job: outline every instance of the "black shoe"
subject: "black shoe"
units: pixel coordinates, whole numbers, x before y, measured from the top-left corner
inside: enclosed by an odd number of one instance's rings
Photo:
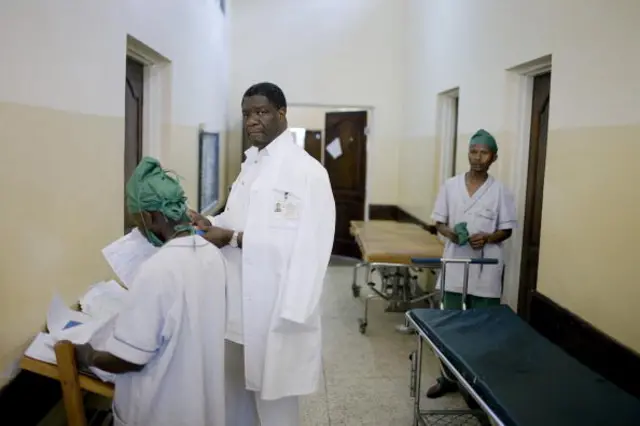
[[[426,394],[427,398],[434,399],[439,398],[449,393],[457,392],[458,388],[457,384],[442,377],[440,377],[434,385],[429,388]]]

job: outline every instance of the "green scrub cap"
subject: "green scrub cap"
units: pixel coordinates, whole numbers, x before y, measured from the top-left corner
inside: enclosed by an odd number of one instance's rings
[[[169,175],[161,166],[158,160],[150,157],[144,157],[136,168],[126,185],[126,201],[129,212],[133,214],[143,212],[160,212],[168,219],[177,222],[189,222],[187,211],[187,199],[178,179]]]
[[[470,142],[470,146],[472,145],[479,144],[486,145],[492,153],[497,154],[498,151],[498,147],[495,139],[490,133],[483,129],[480,129],[471,137]]]

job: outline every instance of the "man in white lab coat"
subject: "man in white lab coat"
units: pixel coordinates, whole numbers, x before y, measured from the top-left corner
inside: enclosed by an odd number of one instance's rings
[[[216,426],[225,424],[224,343],[226,266],[221,251],[196,234],[187,214],[186,198],[178,180],[164,172],[157,161],[147,157],[141,161],[127,185],[127,206],[138,228],[152,244],[161,249],[141,265],[131,285],[128,303],[116,318],[113,333],[108,340],[104,351],[95,350],[88,344],[76,346],[76,356],[80,367],[94,367],[116,374],[113,410],[114,426]]]
[[[239,175],[232,187],[224,213],[206,219],[194,214],[194,220],[207,231],[205,238],[222,249],[229,268],[226,360],[227,402],[227,426],[299,426],[298,397],[316,392],[321,375],[321,340],[320,299],[334,239],[335,205],[331,186],[326,169],[296,144],[287,124],[285,95],[275,84],[261,83],[248,88],[242,99],[244,130],[253,146],[245,152],[246,156]]]
[[[512,194],[503,184],[488,174],[489,169],[497,158],[498,147],[493,135],[480,128],[470,140],[468,155],[470,167],[469,171],[451,178],[444,183],[438,194],[432,215],[439,233],[447,239],[443,256],[447,258],[494,258],[499,260],[499,265],[470,265],[467,302],[467,308],[486,308],[499,305],[502,292],[502,278],[504,266],[503,244],[512,234],[517,225],[516,207]],[[445,309],[462,309],[463,265],[448,265],[446,275],[444,305]],[[454,376],[443,366],[442,375],[427,392],[428,398],[437,398],[458,389]],[[438,286],[442,285],[438,277]]]

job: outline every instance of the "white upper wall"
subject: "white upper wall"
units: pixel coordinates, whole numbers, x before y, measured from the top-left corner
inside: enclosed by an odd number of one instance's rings
[[[374,106],[373,117],[369,117],[370,131],[368,154],[368,178],[369,198],[371,202],[395,204],[397,200],[397,146],[403,131],[402,107],[403,102],[404,36],[404,2],[384,0],[275,0],[267,2],[260,0],[232,0],[229,8],[230,28],[231,81],[230,92],[230,126],[237,130],[241,123],[240,104],[242,93],[252,84],[262,81],[272,81],[282,88],[290,104],[314,104],[330,106]],[[229,159],[240,162],[240,148],[236,146]],[[236,137],[234,144],[241,143]]]
[[[510,126],[503,124],[504,92],[496,92],[496,88],[505,88],[506,69],[549,54],[553,54],[553,72],[550,128],[566,128],[637,123],[639,117],[635,108],[640,90],[640,56],[638,52],[637,22],[640,17],[640,2],[633,0],[614,0],[606,2],[577,0],[485,0],[474,2],[463,0],[407,0],[410,7],[407,42],[411,47],[408,63],[410,92],[414,94],[412,111],[420,98],[427,109],[418,112],[423,120],[409,120],[408,127],[411,132],[435,134],[436,94],[460,85],[461,114],[459,118],[459,133],[468,134],[482,127],[499,130]]]
[[[156,0],[149,2],[130,0],[115,0],[96,2],[77,0],[54,1],[30,0],[26,1],[4,1],[0,6],[0,101],[106,116],[124,117],[124,75],[126,51],[126,35],[131,35],[171,61],[172,65],[172,116],[174,124],[195,125],[202,123],[215,130],[223,129],[225,124],[227,72],[224,20],[217,0]]]

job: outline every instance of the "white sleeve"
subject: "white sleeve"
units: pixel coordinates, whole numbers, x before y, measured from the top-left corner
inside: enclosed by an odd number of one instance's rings
[[[448,224],[449,214],[448,202],[447,191],[446,183],[441,186],[439,191],[435,202],[434,209],[430,218],[436,222]]]
[[[498,230],[508,230],[517,228],[517,214],[514,196],[508,189],[504,188],[501,192],[498,216]]]
[[[133,364],[144,365],[150,361],[160,347],[165,337],[163,333],[165,326],[165,321],[169,307],[165,300],[162,282],[155,278],[156,274],[145,268],[139,271],[134,281],[129,299],[125,307],[118,315],[115,322],[113,334],[107,341],[105,350],[115,356]]]

